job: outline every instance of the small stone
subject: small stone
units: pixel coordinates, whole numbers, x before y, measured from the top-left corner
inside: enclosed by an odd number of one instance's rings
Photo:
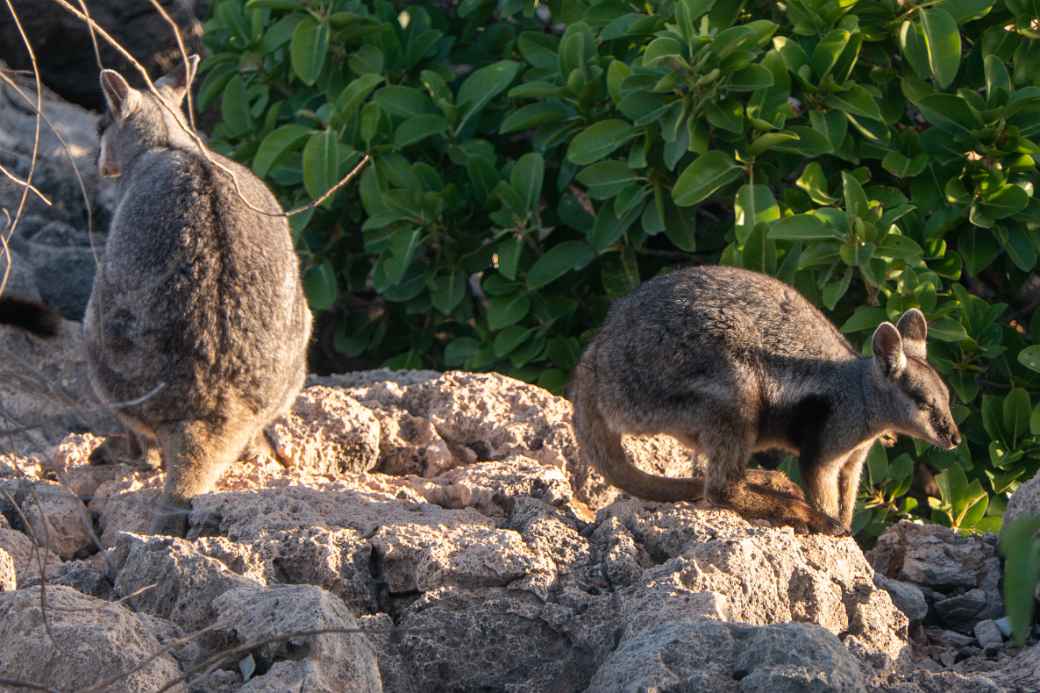
[[[1012,630],[1009,621],[1007,617],[1002,617],[994,621],[995,625],[999,628],[1004,638],[1011,638]]]
[[[975,642],[974,638],[952,631],[939,628],[928,628],[926,632],[930,640],[939,644],[957,648],[961,648],[967,646],[973,646]]]
[[[984,651],[982,649],[973,645],[969,645],[958,649],[955,661],[960,662],[967,659],[981,655]]]
[[[908,618],[912,622],[923,621],[928,613],[928,605],[924,594],[920,588],[913,584],[889,578],[879,574],[875,574],[874,583],[888,592],[893,602]]]
[[[978,622],[974,627],[974,631],[975,637],[981,647],[985,649],[992,647],[1000,647],[1003,643],[1003,636],[1000,629],[993,620],[984,620]]]
[[[959,595],[953,596],[935,603],[934,608],[941,622],[949,628],[965,634],[971,634],[979,614],[987,605],[985,590],[976,588]]]

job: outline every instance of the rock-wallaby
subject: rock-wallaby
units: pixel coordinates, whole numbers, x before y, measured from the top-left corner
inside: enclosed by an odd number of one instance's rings
[[[208,162],[186,132],[181,106],[199,59],[193,55],[187,70],[180,66],[155,84],[169,110],[151,92],[134,90],[117,71],[102,70],[99,81],[109,110],[101,126],[99,170],[103,176],[118,176],[117,204],[107,237],[103,266],[98,271],[84,321],[90,382],[130,433],[130,450],[146,455],[157,444],[166,473],[165,490],[152,531],[183,534],[192,497],[210,490],[224,469],[263,436],[263,428],[290,407],[304,382],[312,319],[301,285],[299,265],[286,218],[255,213],[239,196],[231,179]],[[249,169],[210,150],[207,155],[235,174],[243,197],[255,207],[276,214],[282,211],[277,199]],[[115,437],[94,454],[98,463],[119,455]]]
[[[60,330],[61,318],[57,313],[40,303],[16,297],[5,296],[0,298],[0,323],[20,328],[40,337],[45,338],[56,336]]]
[[[962,440],[950,411],[948,389],[926,359],[927,322],[919,310],[906,310],[896,325],[884,321],[872,335],[873,357],[861,357],[823,314],[793,288],[771,277],[737,268],[702,265],[650,279],[630,295],[614,303],[603,326],[583,354],[572,383],[575,426],[583,457],[602,472],[609,482],[635,496],[656,501],[707,499],[748,516],[772,519],[826,533],[845,534],[851,525],[862,466],[873,442],[886,432],[905,434],[950,450]],[[707,456],[706,478],[667,478],[644,473],[627,460],[619,441],[623,433],[666,433]],[[766,481],[773,472],[746,469],[754,452],[778,448],[797,453],[810,504]]]

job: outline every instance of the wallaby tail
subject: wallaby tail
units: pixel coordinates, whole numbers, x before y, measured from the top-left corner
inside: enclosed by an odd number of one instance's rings
[[[704,480],[692,478],[671,478],[645,473],[634,465],[627,457],[621,445],[621,435],[610,429],[598,406],[595,368],[592,356],[594,347],[589,347],[589,352],[575,370],[571,396],[574,409],[573,420],[583,462],[594,466],[611,484],[636,497],[650,501],[669,502],[701,499],[704,495]]]
[[[42,304],[16,297],[0,297],[0,323],[15,326],[30,332],[40,337],[52,337],[57,335],[61,324],[61,319],[58,314]]]

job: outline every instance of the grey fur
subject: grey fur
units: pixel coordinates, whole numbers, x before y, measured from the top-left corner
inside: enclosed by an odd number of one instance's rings
[[[132,90],[118,73],[105,69],[100,80],[109,107],[108,124],[103,131],[99,167],[105,175],[119,175],[117,207],[108,234],[104,263],[97,275],[84,322],[89,372],[96,393],[107,403],[143,400],[113,411],[131,432],[128,450],[141,455],[157,444],[168,476],[154,531],[183,533],[192,497],[210,490],[224,469],[261,437],[263,427],[288,409],[303,385],[312,318],[301,286],[299,264],[286,218],[254,213],[238,196],[229,177],[213,169],[181,127],[180,106],[197,59],[186,76],[182,67],[155,83],[177,116],[162,108],[153,94]],[[246,168],[211,151],[208,155],[235,173],[244,197],[255,207],[280,214],[280,204],[259,179]],[[95,459],[116,455],[118,438]]]
[[[732,505],[746,515],[771,518],[829,533],[843,533],[851,523],[862,465],[873,442],[885,432],[903,433],[949,449],[961,441],[949,408],[949,391],[926,359],[927,323],[919,310],[906,311],[897,326],[883,322],[873,334],[874,357],[862,358],[826,317],[793,288],[768,276],[731,267],[706,266],[685,269],[647,281],[629,296],[614,303],[604,325],[584,353],[574,376],[575,427],[584,457],[612,483],[638,497],[661,501],[692,500],[705,496],[714,503]],[[667,433],[708,455],[706,479],[671,479],[643,473],[626,459],[619,442],[623,433]],[[770,472],[745,469],[752,453],[778,448],[797,453],[811,508],[794,492],[778,491],[779,483],[768,483]]]

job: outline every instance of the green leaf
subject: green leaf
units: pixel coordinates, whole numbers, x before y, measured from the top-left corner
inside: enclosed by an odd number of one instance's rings
[[[865,331],[872,331],[882,322],[888,319],[884,310],[880,308],[868,306],[859,306],[855,311],[851,317],[841,326],[840,331],[848,334]]]
[[[800,177],[796,180],[796,185],[807,193],[811,200],[821,205],[834,205],[839,200],[827,193],[828,181],[821,165],[817,161],[808,164]]]
[[[742,244],[746,242],[757,224],[764,223],[769,223],[780,219],[780,208],[770,188],[764,185],[743,185],[737,192],[734,205],[736,235],[738,242]]]
[[[1024,388],[1015,387],[1003,399],[1003,429],[1007,434],[1009,438],[1008,442],[1012,447],[1017,446],[1021,438],[1026,435],[1029,430],[1030,419],[1032,407],[1029,394]]]
[[[719,150],[712,150],[700,156],[681,173],[674,186],[672,196],[676,205],[682,207],[692,206],[701,202],[723,187],[739,179],[744,171],[729,156]]]
[[[543,182],[545,162],[540,154],[534,153],[529,153],[522,156],[513,167],[511,174],[511,185],[520,195],[528,210],[536,210],[540,199]]]
[[[308,269],[302,280],[304,290],[310,306],[316,313],[329,309],[335,304],[337,297],[337,285],[336,276],[331,264],[327,261]]]
[[[454,339],[445,346],[444,355],[444,361],[445,365],[451,368],[458,368],[463,366],[468,358],[475,354],[480,349],[480,343],[475,339],[471,337],[459,337]]]
[[[940,88],[946,89],[953,82],[958,72],[961,58],[961,36],[956,20],[945,10],[938,7],[921,10],[920,15],[925,45],[931,74]]]
[[[221,109],[225,126],[230,133],[241,136],[248,132],[253,127],[253,121],[250,113],[247,92],[241,76],[235,75],[227,84],[224,90]]]
[[[989,219],[998,220],[1012,216],[1024,210],[1029,205],[1029,195],[1020,187],[1016,185],[1004,185],[984,197],[979,204],[979,208]]]
[[[545,124],[558,122],[568,117],[571,111],[565,106],[555,102],[537,102],[522,107],[511,113],[503,120],[499,130],[500,134],[506,134],[530,129]]]
[[[405,277],[406,272],[414,259],[421,242],[421,230],[413,228],[406,228],[394,232],[390,242],[390,253],[382,262],[386,274],[386,278],[390,286],[399,285]]]
[[[1004,571],[1004,599],[1007,615],[1010,622],[1015,643],[1021,647],[1032,628],[1035,605],[1035,594],[1037,583],[1040,578],[1040,555],[1038,551],[1036,535],[1040,528],[1040,517],[1029,515],[1021,515],[1005,525],[1000,535],[1000,549],[1005,558]]]
[[[493,99],[510,85],[522,66],[519,62],[504,60],[481,68],[475,71],[465,79],[459,89],[457,101],[461,114],[460,121],[455,131],[456,135],[461,132],[465,125]]]
[[[397,128],[394,138],[394,146],[399,149],[421,142],[429,137],[447,132],[449,128],[449,123],[443,116],[432,114],[420,114],[404,120]]]
[[[727,88],[732,91],[754,91],[760,89],[766,89],[773,86],[774,80],[772,72],[761,65],[753,64],[731,74],[726,83]]]
[[[1017,358],[1020,364],[1035,372],[1040,373],[1040,345],[1031,345],[1021,350],[1018,354]]]
[[[962,97],[951,94],[933,94],[925,97],[916,103],[922,114],[929,122],[946,131],[966,133],[983,125],[978,115]]]
[[[841,239],[841,234],[812,214],[798,214],[791,216],[785,217],[771,224],[769,232],[769,237],[774,240],[816,240]]]
[[[321,23],[308,16],[301,20],[297,25],[293,33],[290,49],[291,61],[293,71],[305,84],[312,85],[316,82],[325,63],[329,45],[329,28],[327,24]]]
[[[919,22],[907,20],[901,24],[899,34],[899,43],[901,51],[917,77],[922,80],[926,79],[931,75],[928,58],[928,54],[922,29]]]
[[[963,326],[960,322],[952,318],[941,318],[936,320],[930,321],[928,331],[928,336],[939,341],[954,343],[961,342],[969,337]]]
[[[846,91],[829,95],[826,100],[827,105],[850,114],[883,122],[882,114],[875,98],[868,90],[858,84],[854,84]]]
[[[635,182],[641,179],[638,173],[630,168],[623,162],[615,160],[605,160],[583,169],[577,174],[576,179],[586,187],[590,197],[594,199],[605,199],[614,195],[629,183]]]
[[[615,59],[610,64],[607,71],[607,82],[608,92],[615,105],[619,104],[622,97],[621,86],[624,80],[631,75],[631,69],[626,63]]]
[[[963,24],[969,21],[980,18],[988,14],[995,4],[995,0],[943,0],[938,6],[950,13],[958,24]]]
[[[842,171],[841,173],[845,206],[846,212],[852,217],[866,218],[868,212],[869,204],[862,186],[858,179],[853,175],[846,171]]]
[[[356,113],[362,103],[383,80],[383,76],[369,73],[360,76],[345,87],[336,101],[336,105],[338,112],[348,117]]]
[[[636,133],[634,129],[628,122],[617,118],[598,122],[586,128],[574,137],[567,149],[567,159],[573,163],[580,165],[586,165],[594,163],[604,158],[631,139]]]
[[[566,241],[552,247],[533,264],[527,275],[527,285],[529,290],[536,290],[558,279],[571,271],[579,269],[588,264],[595,257],[595,253],[588,243],[581,241]]]
[[[517,323],[529,313],[531,301],[529,297],[524,293],[490,298],[487,305],[487,315],[489,328],[496,331]]]
[[[835,65],[847,45],[852,35],[849,31],[841,29],[834,29],[822,37],[813,51],[811,59],[811,66],[816,77],[816,82],[820,83]]]
[[[534,332],[533,328],[524,328],[518,325],[514,325],[504,329],[496,335],[493,345],[493,351],[496,357],[503,358],[511,353],[527,340]]]
[[[455,308],[459,305],[465,296],[467,280],[465,275],[460,271],[455,271],[437,275],[434,281],[434,285],[430,295],[431,303],[437,310],[446,315],[450,315]]]
[[[310,128],[294,124],[287,124],[269,133],[261,143],[254,158],[253,165],[253,171],[257,176],[264,177],[280,156],[313,132]]]
[[[328,191],[338,180],[339,156],[338,142],[335,133],[331,131],[323,131],[312,134],[309,138],[303,150],[303,180],[305,188],[312,199],[317,199]]]
[[[388,113],[403,118],[410,118],[418,115],[435,113],[435,109],[427,94],[418,88],[398,85],[389,85],[377,91],[373,98],[375,103]]]

